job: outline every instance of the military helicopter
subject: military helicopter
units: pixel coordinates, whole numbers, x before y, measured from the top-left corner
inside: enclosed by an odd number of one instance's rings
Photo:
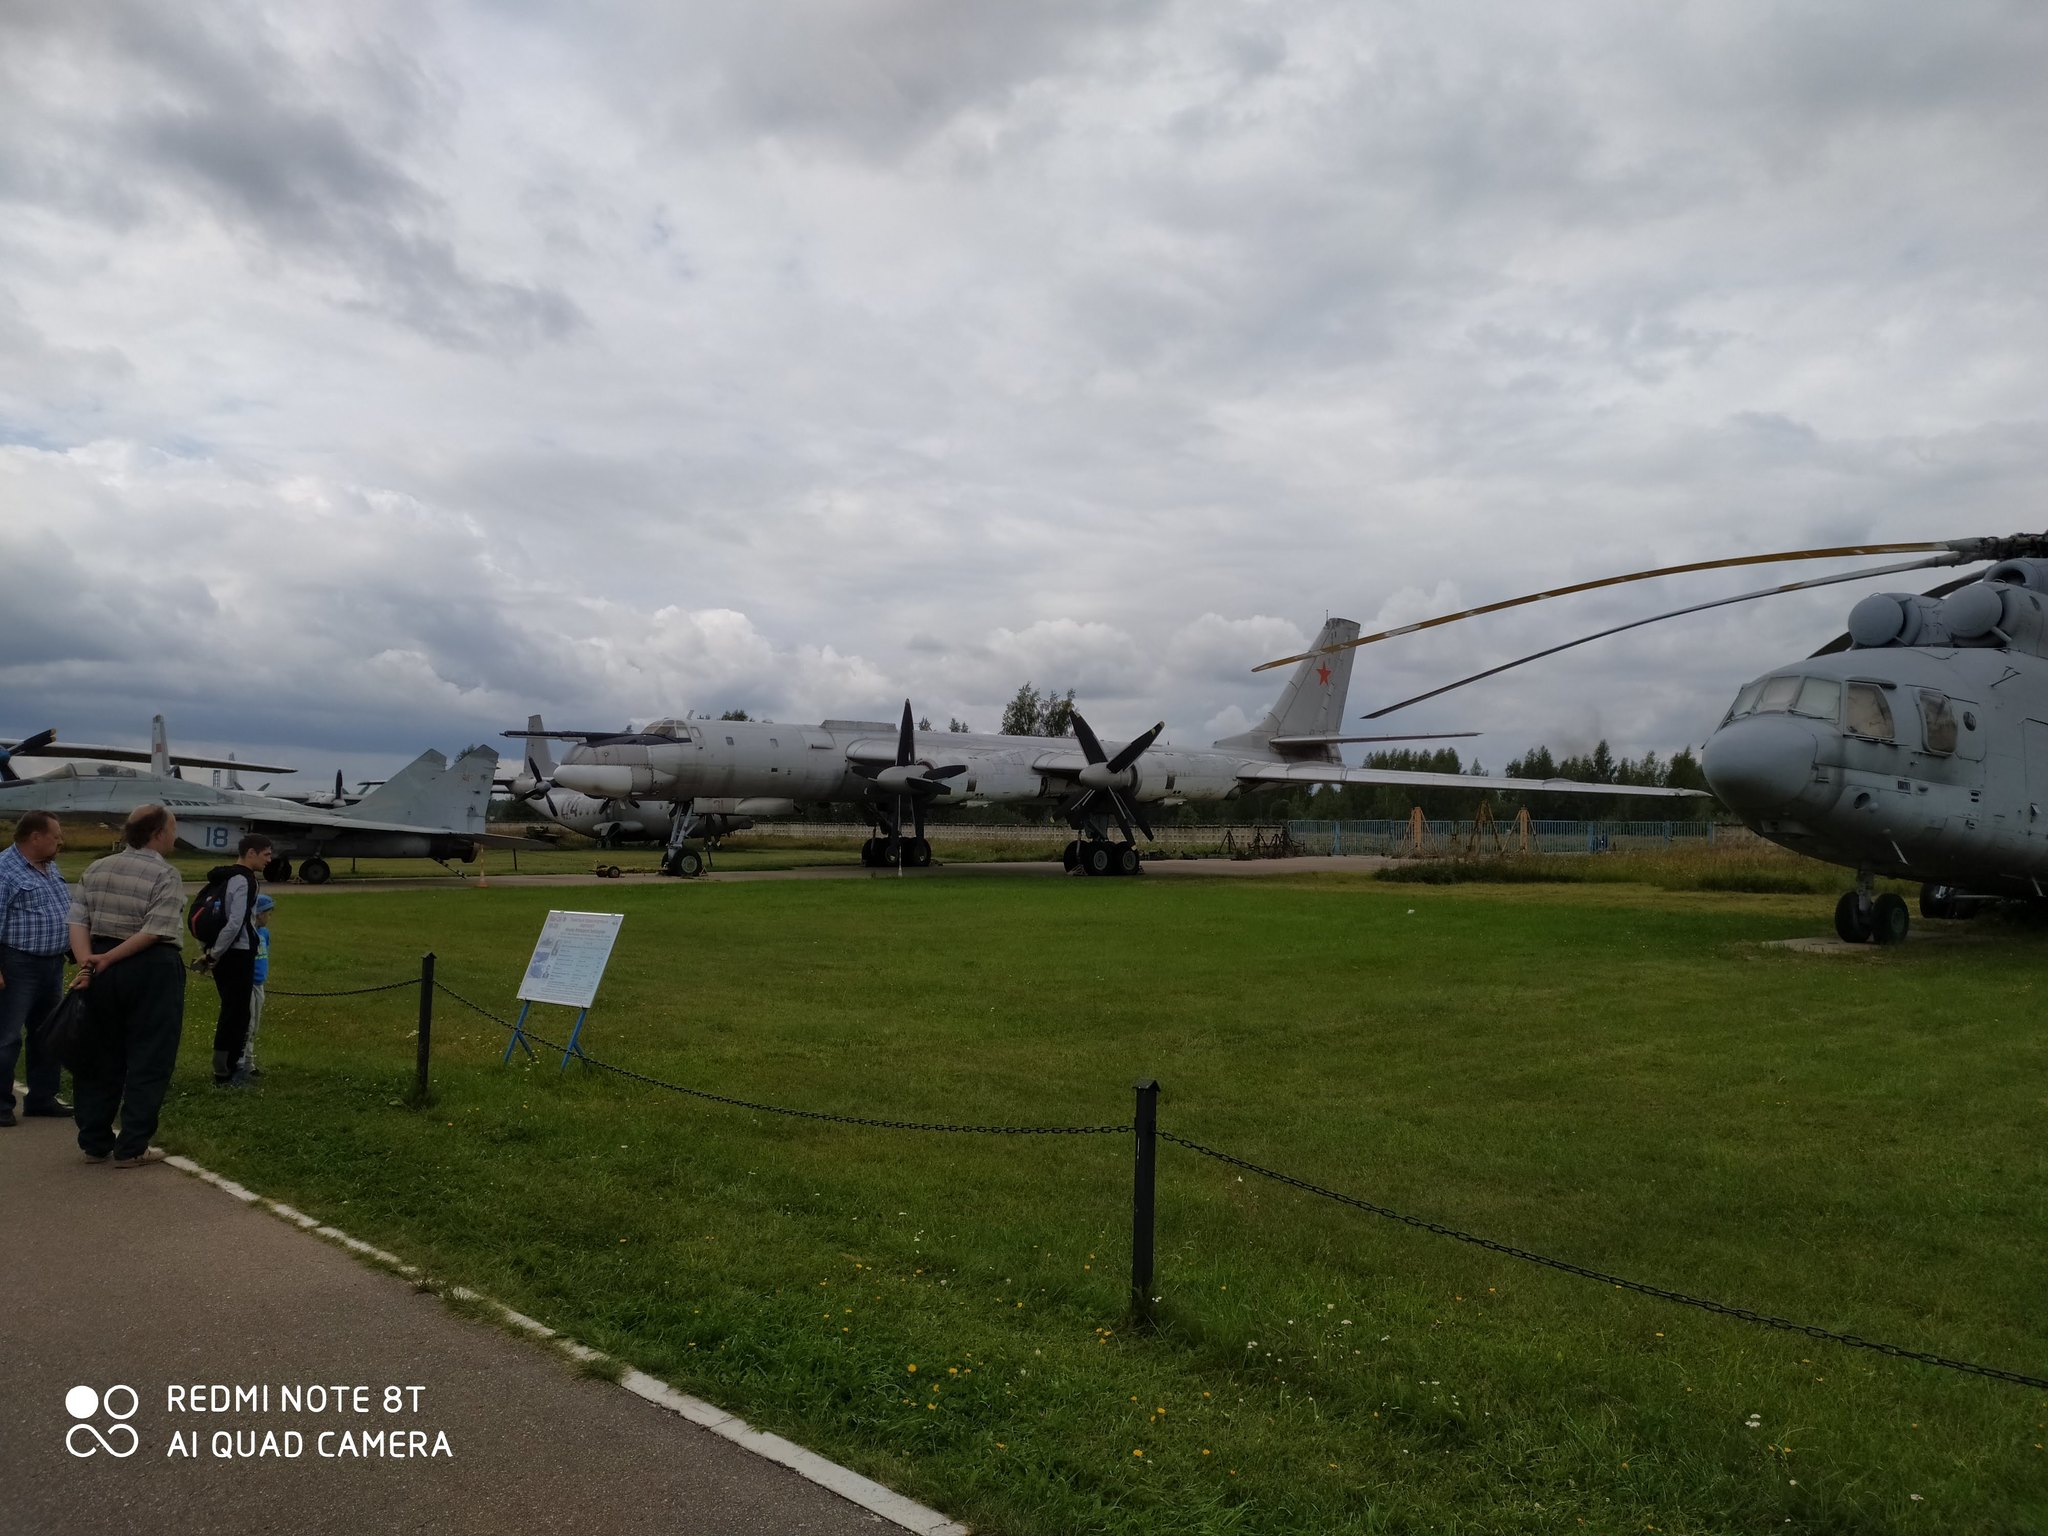
[[[1920,882],[1920,914],[1929,918],[1966,917],[1988,900],[2048,898],[2048,534],[1802,550],[1707,561],[1609,577],[1466,609],[1302,654],[1313,655],[1386,640],[1484,614],[1605,587],[1687,572],[1814,559],[1915,553],[1923,558],[1792,583],[1673,609],[1547,648],[1373,711],[1371,720],[1564,650],[1663,620],[1794,591],[1929,568],[1994,562],[1927,592],[1866,595],[1850,611],[1847,632],[1808,656],[1745,683],[1705,745],[1701,765],[1713,793],[1756,833],[1791,850],[1856,871],[1855,885],[1835,907],[1835,930],[1848,943],[1896,944],[1905,940],[1912,920],[1903,897],[1874,891],[1879,877]],[[1288,656],[1255,671],[1299,661]]]

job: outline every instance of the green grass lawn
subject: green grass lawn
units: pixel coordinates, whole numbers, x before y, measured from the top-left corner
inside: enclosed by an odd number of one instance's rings
[[[436,1013],[435,1102],[425,1114],[401,1107],[413,1057],[414,996],[270,1002],[259,1091],[221,1095],[204,1083],[212,997],[196,984],[165,1143],[991,1532],[2035,1532],[2048,1524],[2048,1395],[1707,1316],[1414,1231],[1161,1146],[1157,1335],[1127,1331],[1129,1137],[934,1135],[792,1120],[689,1099],[552,1062],[500,1067],[502,1032],[444,999]],[[1826,958],[1764,947],[1763,940],[1829,932],[1827,899],[1591,885],[1437,888],[1310,875],[1251,881],[913,880],[279,895],[273,983],[302,990],[405,975],[430,946],[448,983],[509,1017],[522,964],[549,905],[627,914],[586,1043],[603,1058],[713,1092],[841,1113],[951,1122],[1094,1125],[1128,1120],[1134,1077],[1161,1079],[1163,1128],[1396,1208],[1593,1267],[1848,1332],[2043,1375],[2048,1359],[2040,977],[2048,936],[1982,923],[1963,940]],[[563,1039],[571,1016],[551,1008],[537,1025]]]

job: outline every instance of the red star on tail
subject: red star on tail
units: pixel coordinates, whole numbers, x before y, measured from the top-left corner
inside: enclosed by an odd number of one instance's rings
[[[1318,664],[1316,671],[1321,685],[1328,686],[1332,675],[1331,669],[1325,664]]]

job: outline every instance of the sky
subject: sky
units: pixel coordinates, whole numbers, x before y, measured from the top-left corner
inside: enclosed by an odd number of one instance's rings
[[[1381,626],[1604,574],[1747,552],[2039,529],[2047,499],[2048,10],[2022,3],[1341,4],[1339,0],[752,0],[279,4],[9,0],[0,31],[0,732],[140,743],[161,711],[177,744],[370,773],[525,722],[588,728],[731,707],[786,721],[918,714],[990,729],[1019,683],[1073,690],[1099,732],[1202,744],[1260,716],[1278,685],[1251,667],[1302,646],[1330,613]],[[1592,645],[1362,728],[1476,729],[1489,768],[1533,745],[1665,752],[1704,740],[1739,684],[1831,638],[1855,598],[1897,577],[1722,610]],[[1542,605],[1361,651],[1351,714],[1624,619],[1788,579],[1778,568],[1666,580]]]

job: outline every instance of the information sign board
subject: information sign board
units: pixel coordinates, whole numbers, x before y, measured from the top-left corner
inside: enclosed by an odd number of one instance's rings
[[[516,996],[524,1000],[586,1009],[591,1008],[624,914],[551,910],[547,917]]]

